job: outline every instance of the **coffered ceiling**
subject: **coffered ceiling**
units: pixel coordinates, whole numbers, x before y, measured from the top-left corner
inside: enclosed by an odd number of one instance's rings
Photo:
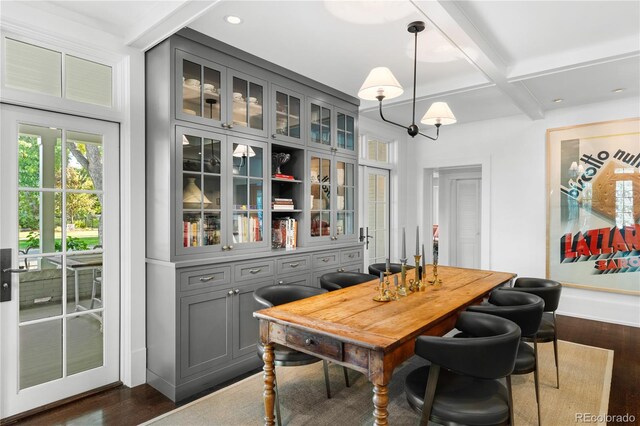
[[[416,20],[426,21],[427,29],[419,35],[417,100],[417,114],[421,115],[434,100],[446,100],[461,123],[523,113],[533,119],[542,118],[548,110],[627,97],[640,98],[640,1],[403,1],[221,1],[67,1],[27,2],[70,19],[81,21],[121,38],[125,44],[144,49],[186,26],[354,96],[372,67],[388,66],[406,90],[402,96],[388,102],[386,113],[390,118],[404,122],[409,115],[412,80],[413,38],[406,30],[407,23]],[[360,109],[365,116],[377,117],[377,102],[363,101]],[[241,17],[242,24],[232,26],[223,19],[230,15]]]

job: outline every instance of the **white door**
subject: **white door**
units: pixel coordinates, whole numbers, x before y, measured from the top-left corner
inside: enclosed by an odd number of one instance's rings
[[[11,297],[0,304],[0,418],[6,418],[119,380],[119,129],[117,124],[0,104],[1,131],[0,144],[0,247],[6,258],[1,269],[14,268],[2,274],[3,299]]]
[[[454,243],[451,247],[451,265],[460,267],[480,269],[480,232],[481,190],[480,179],[471,178],[473,179],[458,179],[452,180],[453,187],[451,197],[452,202],[451,211],[453,216],[451,232]]]
[[[384,263],[389,256],[390,238],[389,219],[390,205],[390,178],[390,174],[388,170],[364,166],[364,186],[363,190],[364,198],[365,213],[363,219],[364,235],[370,236],[368,244],[365,244],[365,265],[370,265],[374,263]]]

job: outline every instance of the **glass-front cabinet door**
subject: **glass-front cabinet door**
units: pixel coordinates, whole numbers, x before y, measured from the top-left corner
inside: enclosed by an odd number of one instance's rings
[[[225,137],[214,133],[178,127],[176,133],[176,148],[177,183],[176,194],[177,214],[179,223],[177,237],[178,253],[192,253],[204,251],[219,250],[226,242],[223,206],[225,198],[224,190],[226,167],[222,160],[226,156]]]
[[[332,107],[325,103],[313,99],[309,101],[309,146],[311,147],[331,150],[333,141],[332,128]]]
[[[236,138],[229,138],[231,153],[232,177],[231,204],[232,234],[228,244],[231,250],[246,248],[254,248],[267,246],[269,238],[265,236],[265,226],[266,222],[265,209],[266,182],[267,165],[266,161],[267,147],[265,143]]]
[[[264,107],[267,101],[266,82],[238,72],[233,70],[229,70],[229,86],[228,90],[231,95],[229,116],[232,118],[226,122],[223,126],[241,132],[266,137],[268,132]]]
[[[341,110],[336,110],[336,147],[338,152],[349,155],[355,155],[357,151],[356,143],[357,139],[356,130],[356,122],[355,115]]]
[[[176,75],[177,79],[176,86],[176,118],[197,123],[219,126],[227,122],[227,111],[226,113],[228,94],[225,86],[226,76],[225,68],[217,64],[178,50],[176,50]],[[152,86],[146,90],[156,90]],[[159,86],[158,90],[163,90]]]
[[[346,159],[336,158],[336,186],[336,193],[335,210],[336,214],[334,234],[338,241],[344,241],[348,239],[355,239],[356,197],[356,166],[355,161]]]
[[[332,211],[332,207],[334,202],[332,194],[332,182],[334,177],[334,173],[331,154],[321,154],[310,151],[308,161],[310,173],[310,227],[308,236],[310,242],[329,241],[333,240],[332,220],[333,216]]]
[[[302,117],[304,117],[303,99],[303,95],[276,86],[272,86],[272,139],[280,141],[284,141],[298,143],[303,143],[302,132]]]

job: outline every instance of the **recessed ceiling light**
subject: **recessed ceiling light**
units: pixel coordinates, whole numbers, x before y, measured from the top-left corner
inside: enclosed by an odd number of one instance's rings
[[[560,98],[553,99],[553,102],[556,103],[560,103],[564,101],[565,100],[561,98]]]
[[[611,91],[614,93],[620,93],[624,91],[626,89],[622,88],[617,88]]]
[[[242,19],[239,17],[233,15],[229,15],[224,18],[226,22],[236,25],[242,23]]]

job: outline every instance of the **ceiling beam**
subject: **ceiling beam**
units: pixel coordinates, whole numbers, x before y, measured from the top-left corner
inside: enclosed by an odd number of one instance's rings
[[[172,35],[192,22],[204,14],[211,8],[218,4],[220,0],[205,1],[199,0],[186,0],[175,9],[171,11],[165,11],[164,16],[153,17],[145,22],[125,36],[125,45],[145,51]]]
[[[462,11],[454,1],[445,1],[411,0],[418,10],[438,31],[464,54],[468,61],[472,64],[503,92],[522,112],[534,120],[544,118],[544,112],[538,100],[522,85],[511,84],[508,79],[509,70],[505,62],[477,28]]]

